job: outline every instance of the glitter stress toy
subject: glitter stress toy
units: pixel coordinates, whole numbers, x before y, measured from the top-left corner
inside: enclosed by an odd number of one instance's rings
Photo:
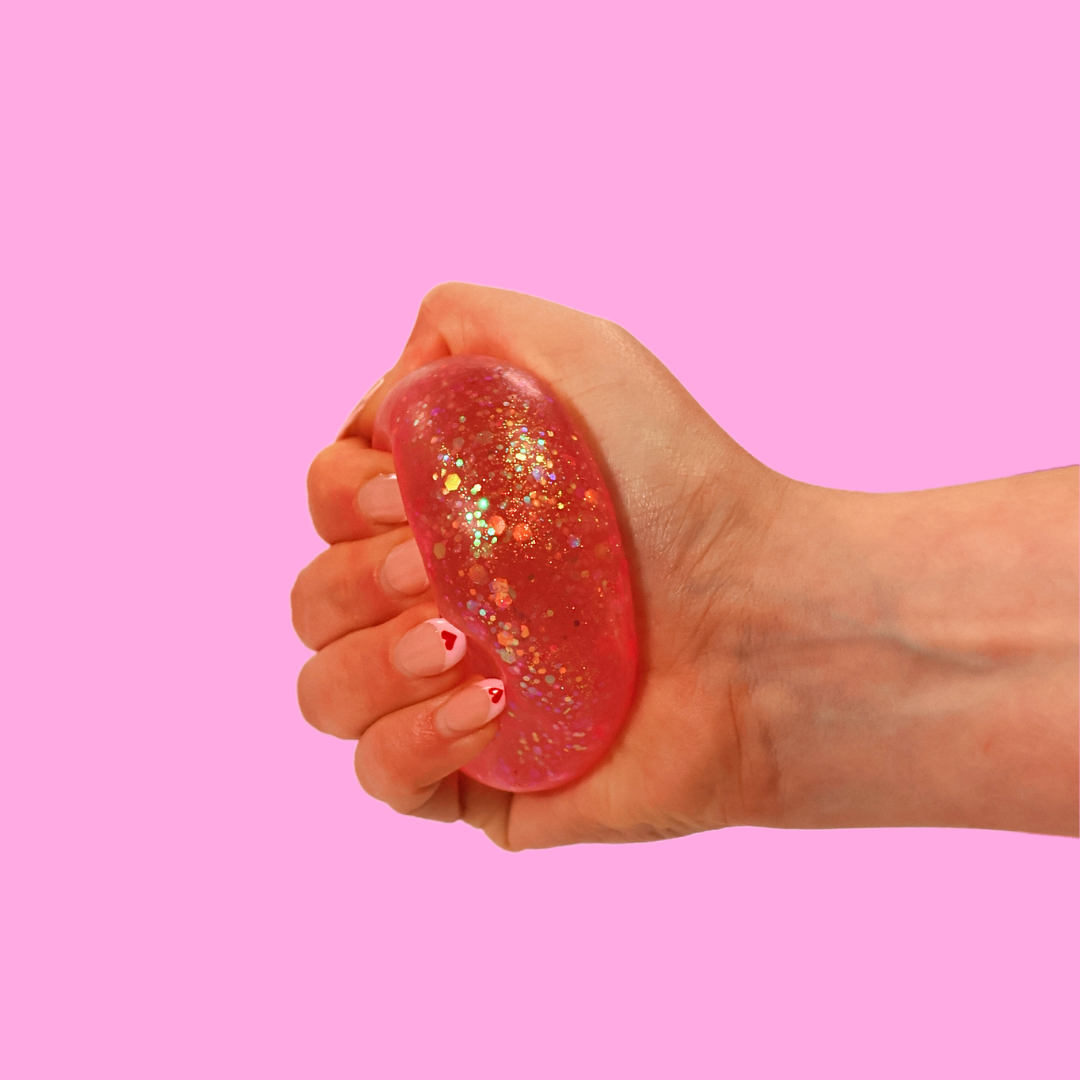
[[[443,617],[464,630],[469,642],[465,661],[476,674],[501,678],[506,688],[506,704],[495,741],[462,771],[491,786],[508,791],[534,791],[557,787],[587,772],[611,746],[631,704],[636,676],[637,648],[629,573],[613,505],[593,455],[551,390],[531,373],[490,358],[458,355],[421,368],[394,387],[376,418],[374,446],[392,451],[404,504]]]

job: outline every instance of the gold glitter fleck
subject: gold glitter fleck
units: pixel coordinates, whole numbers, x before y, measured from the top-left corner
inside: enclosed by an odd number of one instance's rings
[[[433,547],[433,553],[436,559],[443,559],[446,554],[446,548],[444,543],[438,542]]]
[[[510,591],[509,585],[506,579],[497,578],[492,581],[494,603],[500,608],[508,608],[513,602],[513,598]]]
[[[447,490],[450,491],[456,490],[461,484],[461,478],[455,473],[451,473],[446,478],[444,483]]]

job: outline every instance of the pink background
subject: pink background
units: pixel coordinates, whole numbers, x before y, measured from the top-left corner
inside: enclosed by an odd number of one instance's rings
[[[1062,1077],[1075,1075],[1078,847],[1058,838],[937,831],[788,833],[739,829],[662,844],[504,855],[471,830],[399,818],[362,795],[351,774],[351,748],[309,730],[295,707],[294,677],[306,654],[289,628],[287,595],[296,571],[320,549],[305,515],[305,466],[370,382],[394,361],[423,292],[444,278],[523,289],[618,320],[649,345],[747,448],[774,467],[818,484],[884,490],[963,482],[1077,461],[1078,19],[1074,2],[730,3],[68,3],[37,0],[0,7],[0,341],[4,460],[3,905],[1,1073],[21,1077],[497,1078]]]

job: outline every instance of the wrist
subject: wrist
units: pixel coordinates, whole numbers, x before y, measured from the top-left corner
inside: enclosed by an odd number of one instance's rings
[[[742,789],[748,823],[799,827],[942,825],[1075,832],[1076,769],[1075,702],[1076,698],[1075,543],[1069,541],[1068,482],[1022,477],[1014,480],[898,495],[865,495],[790,484],[756,565],[739,668]]]

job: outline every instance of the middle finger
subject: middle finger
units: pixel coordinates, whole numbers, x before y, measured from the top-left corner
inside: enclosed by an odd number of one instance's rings
[[[292,591],[293,624],[299,637],[309,648],[320,649],[348,633],[381,623],[422,602],[431,600],[431,592],[419,550],[409,528],[404,527],[374,538],[335,544],[315,558],[299,575]]]

